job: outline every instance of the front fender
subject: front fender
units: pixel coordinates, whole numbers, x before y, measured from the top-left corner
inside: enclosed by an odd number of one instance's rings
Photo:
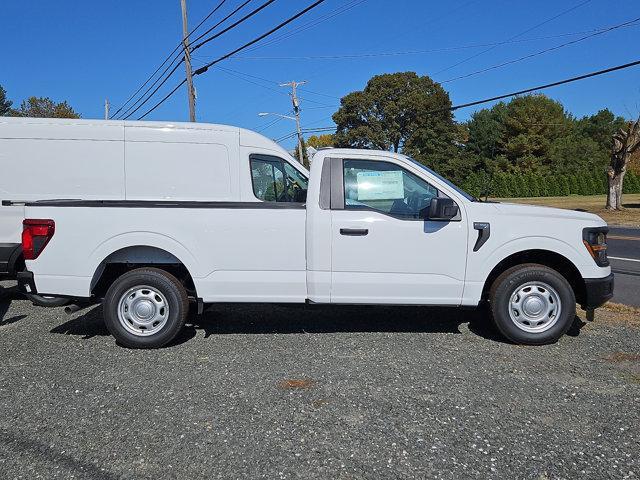
[[[602,269],[595,264],[587,254],[579,251],[572,245],[560,239],[544,236],[528,236],[510,240],[496,247],[488,254],[482,250],[469,254],[478,258],[478,263],[470,262],[468,280],[474,282],[484,282],[492,270],[502,261],[511,255],[530,250],[546,250],[563,256],[572,263],[584,278],[602,276]]]

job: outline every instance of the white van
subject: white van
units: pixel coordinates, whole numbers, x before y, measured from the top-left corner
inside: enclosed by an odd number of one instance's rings
[[[60,119],[0,117],[0,200],[14,203],[0,208],[0,279],[15,279],[17,272],[24,270],[24,259],[21,246],[22,222],[24,215],[24,202],[35,201],[42,199],[124,199],[124,186],[121,178],[124,159],[122,144],[123,132],[121,123],[100,122]],[[28,295],[35,304],[46,306],[54,306],[68,303],[63,299],[44,298],[36,295]]]
[[[488,301],[496,327],[510,340],[528,345],[555,342],[574,322],[576,303],[592,310],[613,296],[613,278],[606,254],[606,223],[594,214],[540,207],[481,202],[409,157],[385,151],[330,149],[316,153],[309,173],[281,147],[255,132],[220,125],[143,122],[66,121],[46,125],[22,120],[7,124],[39,146],[24,145],[36,156],[60,155],[73,162],[98,158],[98,175],[111,186],[108,196],[91,195],[77,200],[44,199],[26,202],[22,248],[28,271],[19,273],[19,284],[26,292],[71,298],[79,306],[102,301],[106,325],[123,346],[150,348],[168,344],[183,327],[190,304],[202,311],[204,303],[247,302],[475,306]],[[54,132],[65,138],[79,137],[71,150],[56,150]],[[113,140],[103,141],[103,127]]]

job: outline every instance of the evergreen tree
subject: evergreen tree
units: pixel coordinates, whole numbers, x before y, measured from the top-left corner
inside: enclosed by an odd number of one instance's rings
[[[579,195],[580,193],[580,187],[578,179],[576,175],[569,175],[569,186],[570,194],[573,195]]]
[[[530,191],[528,187],[525,175],[521,174],[520,173],[517,177],[518,192],[517,196],[520,197],[530,197]]]
[[[560,192],[560,196],[567,196],[571,194],[571,183],[568,175],[564,175],[560,176],[560,185],[561,189]]]
[[[533,197],[537,197],[541,196],[540,193],[540,186],[538,182],[537,175],[533,173],[529,173],[526,177],[527,177],[527,183],[529,191],[529,196]]]
[[[6,96],[6,92],[2,86],[0,84],[0,117],[3,116],[9,115],[11,112],[12,101],[8,100]]]
[[[536,181],[538,185],[539,196],[541,197],[545,197],[550,196],[549,192],[550,190],[550,186],[548,180],[541,175],[540,174],[536,174]],[[549,177],[547,178],[551,178],[553,177]]]

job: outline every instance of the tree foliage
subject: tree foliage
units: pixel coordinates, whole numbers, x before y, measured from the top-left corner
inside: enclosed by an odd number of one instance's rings
[[[6,116],[10,114],[11,112],[12,101],[11,101],[7,98],[5,89],[0,85],[0,116]]]
[[[543,175],[558,174],[570,174],[589,170],[604,171],[609,161],[613,135],[626,121],[607,110],[602,110],[594,115],[578,119],[569,114],[560,103],[543,95],[529,95],[515,98],[507,103],[501,102],[490,108],[476,112],[466,124],[469,132],[469,139],[461,150],[482,156],[482,168],[490,172],[504,172],[535,173]]]
[[[58,103],[47,97],[29,97],[28,99],[23,101],[18,109],[14,114],[18,116],[41,118],[80,118],[80,115],[65,101]]]
[[[341,99],[341,108],[332,116],[338,128],[335,136],[336,146],[388,150],[396,152],[404,151],[433,166],[441,159],[446,158],[448,152],[455,150],[455,139],[459,131],[450,111],[451,102],[447,93],[442,87],[427,76],[420,77],[414,72],[401,72],[376,76],[370,79],[363,91],[352,92]]]
[[[329,147],[333,147],[336,143],[335,136],[331,134],[324,134],[318,136],[314,135],[310,136],[306,141],[307,146],[317,149]]]
[[[550,189],[560,194],[566,191],[595,189],[593,182],[573,185],[571,175],[582,175],[587,172],[604,177],[613,144],[613,134],[625,125],[626,120],[605,109],[584,118],[575,118],[558,102],[540,94],[517,97],[507,102],[499,102],[490,108],[479,110],[465,123],[456,124],[450,111],[451,102],[447,93],[442,87],[427,76],[419,76],[413,72],[400,72],[372,77],[363,90],[350,93],[341,99],[341,108],[332,116],[338,128],[332,142],[332,146],[379,149],[405,153],[435,169],[455,182],[462,183],[471,175],[484,173],[492,180],[491,189],[499,187],[505,190],[508,182],[521,182],[519,191],[531,190],[533,194],[545,195]],[[530,180],[518,180],[501,174],[531,175]],[[555,175],[565,179],[551,184],[545,180]],[[640,172],[640,161],[630,163],[630,170],[637,163]]]

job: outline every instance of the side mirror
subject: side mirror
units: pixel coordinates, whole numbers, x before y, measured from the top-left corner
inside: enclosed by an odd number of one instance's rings
[[[431,199],[429,206],[424,208],[420,213],[422,218],[426,220],[439,221],[449,221],[457,216],[459,212],[459,207],[452,199],[448,198],[435,197]]]

